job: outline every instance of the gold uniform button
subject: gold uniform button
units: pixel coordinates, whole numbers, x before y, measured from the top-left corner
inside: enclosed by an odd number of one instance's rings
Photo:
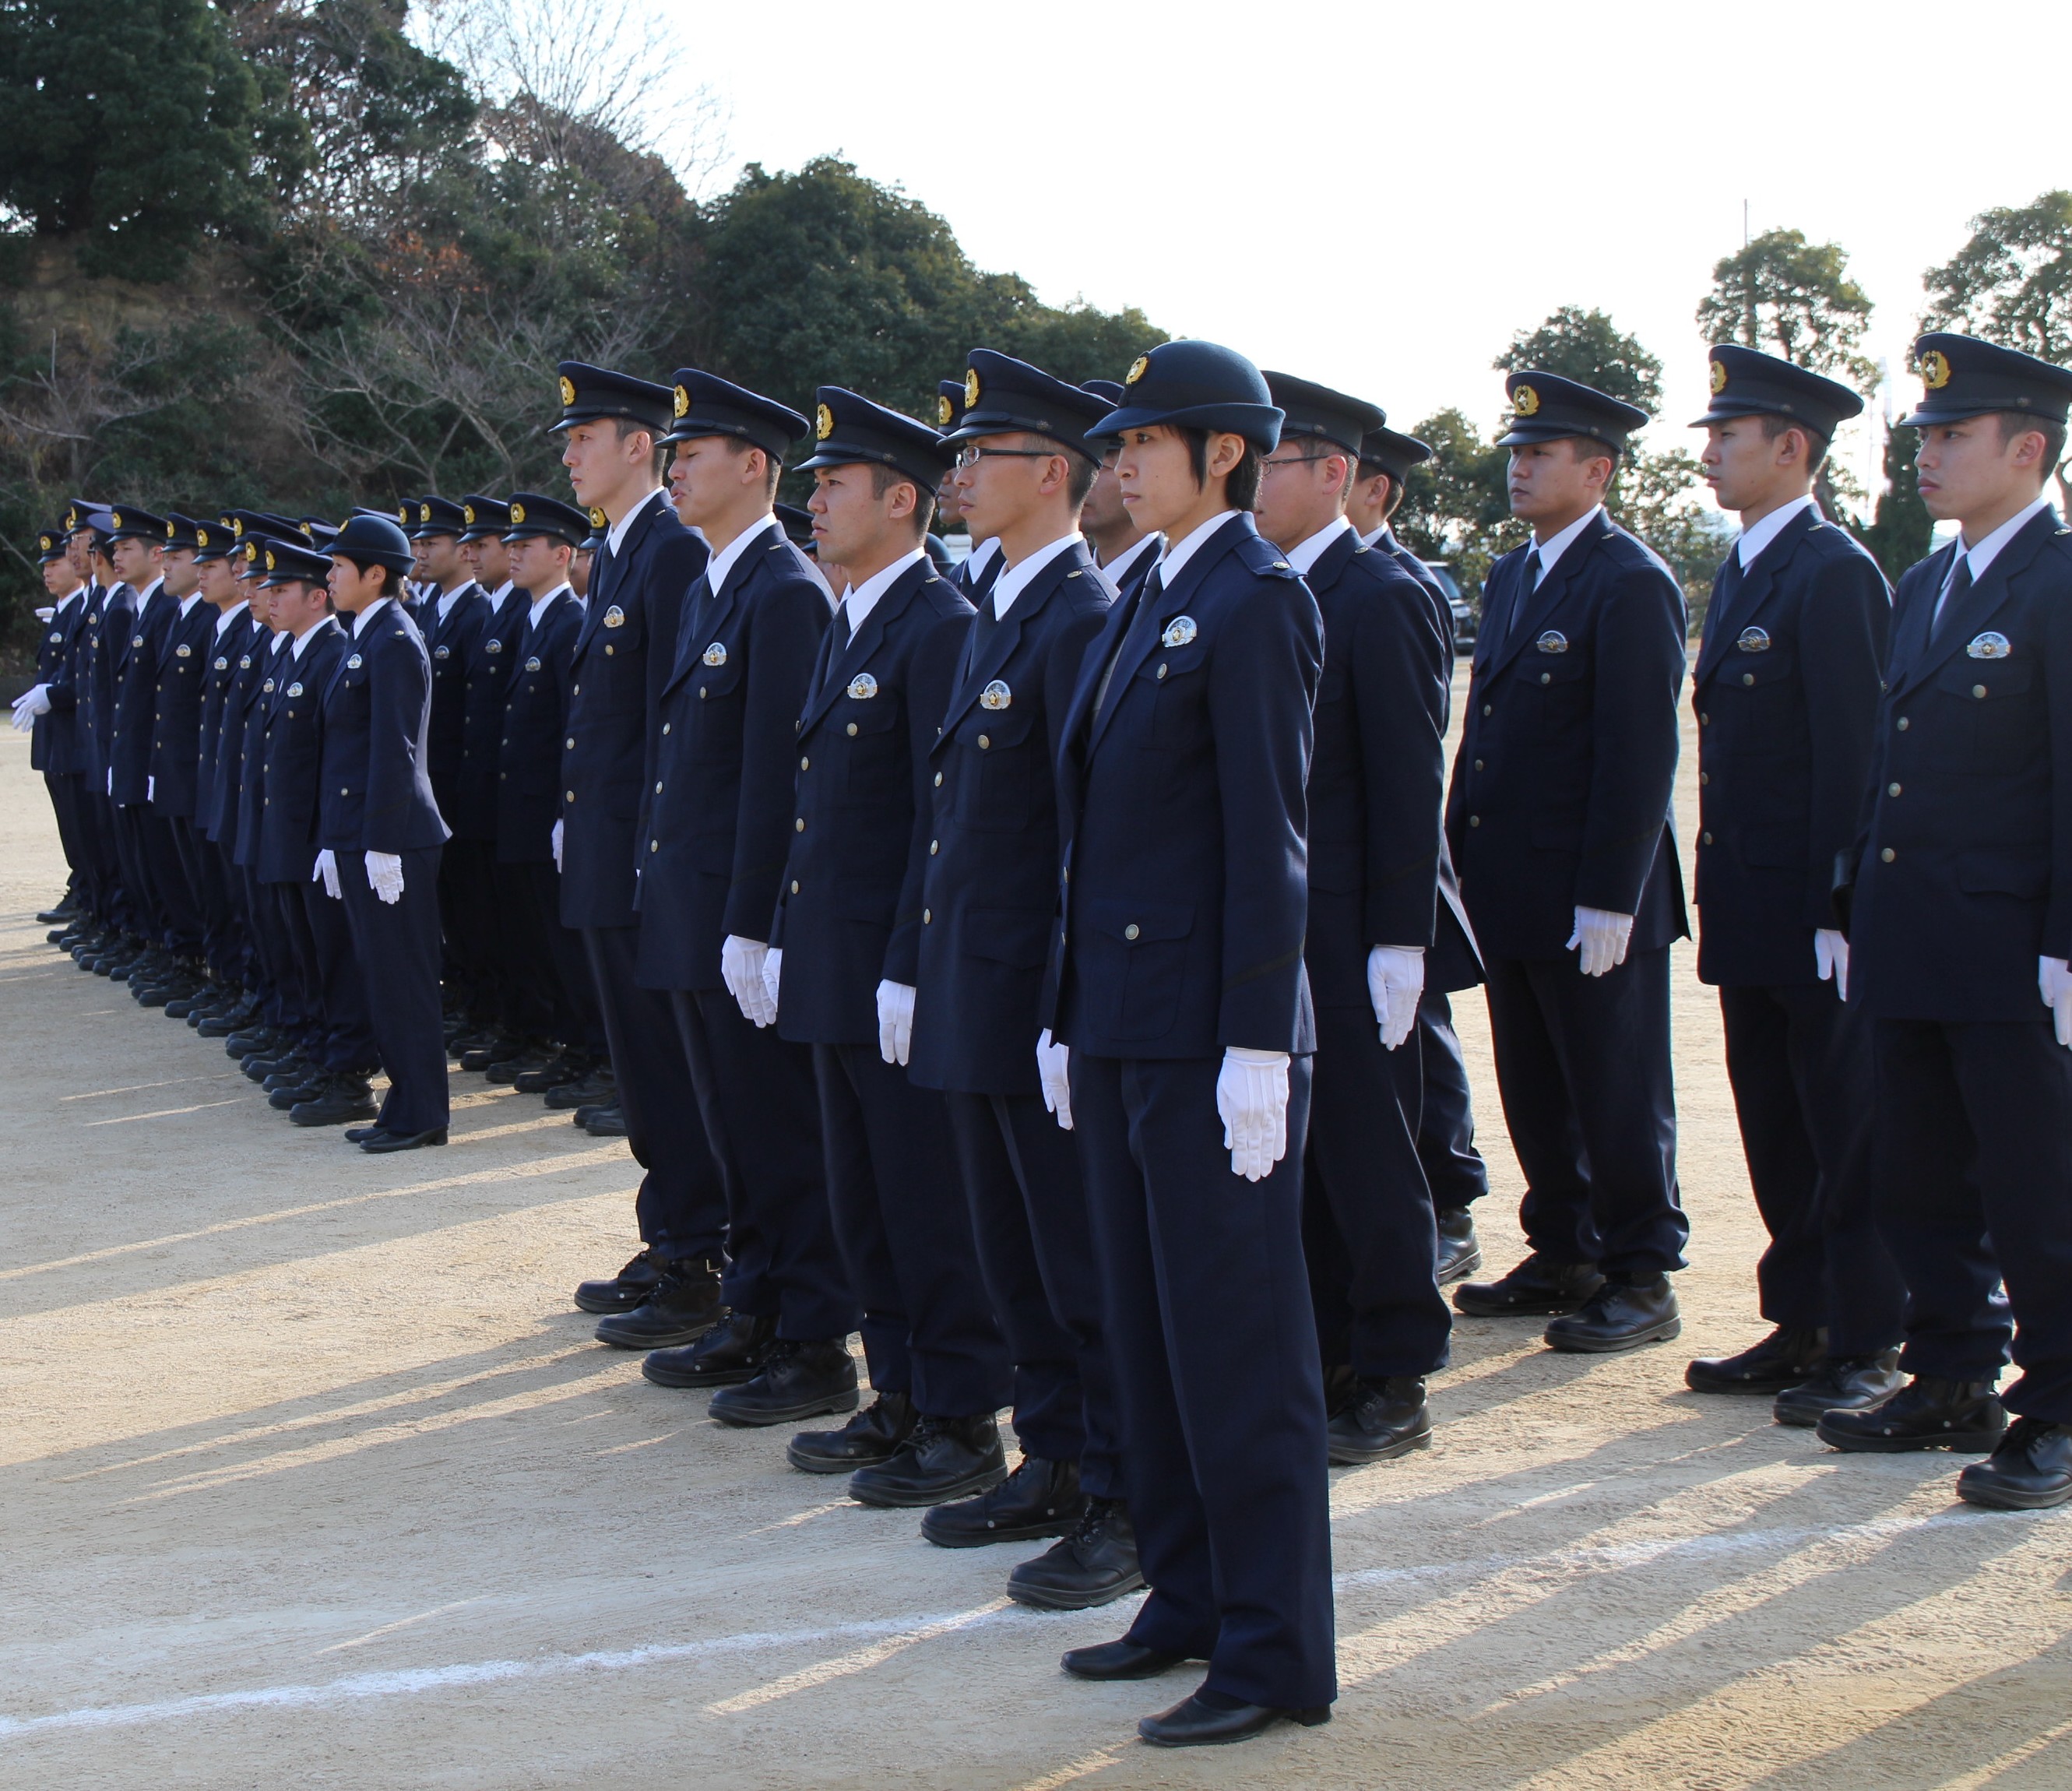
[[[1896,728],[1897,731],[1906,731],[1910,726],[1908,717],[1901,717],[1897,719]]]
[[[803,817],[795,819],[795,831],[802,833],[804,830],[805,824]]]
[[[800,762],[800,769],[803,771],[809,769],[810,761],[809,757],[802,757]]]
[[[1984,699],[1988,695],[1987,687],[1982,684],[1975,684],[1971,690],[1975,699]]]
[[[662,733],[666,736],[671,732],[672,724],[665,722]],[[569,744],[573,746],[573,740]]]
[[[1709,846],[1714,843],[1713,836],[1709,831],[1701,834],[1701,843]]]
[[[935,775],[934,781],[935,787],[939,787],[943,782],[943,774],[939,771]]]
[[[1137,923],[1129,923],[1124,927],[1124,935],[1126,940],[1135,941],[1140,935],[1140,928]]]
[[[1484,762],[1478,758],[1474,763],[1473,769],[1478,773],[1484,769]]]
[[[698,691],[699,700],[706,700],[709,696],[709,691],[705,687],[701,686]]]
[[[790,893],[794,895],[799,894],[800,885],[799,881],[794,880],[790,883]]]
[[[650,850],[652,853],[657,852],[659,848],[659,841],[651,840]]]
[[[1166,677],[1168,671],[1167,664],[1161,663],[1157,668],[1156,676],[1158,680],[1162,680]]]
[[[1478,828],[1480,824],[1480,819],[1478,815],[1471,815],[1468,818],[1468,824],[1472,828]]]
[[[1551,674],[1544,672],[1540,675],[1540,682],[1544,685],[1551,684]]]
[[[1752,687],[1755,681],[1754,675],[1751,673],[1744,673],[1741,680],[1745,686]]]
[[[1709,714],[1701,713],[1699,717],[1701,726],[1709,725]]]
[[[989,736],[981,735],[977,737],[976,744],[980,750],[989,750],[990,745]]]
[[[664,787],[663,783],[659,779],[655,787],[655,791],[658,794],[662,793]]]
[[[1708,774],[1700,772],[1699,780],[1701,787],[1708,786],[1709,783]]]
[[[1492,705],[1486,702],[1482,709],[1482,715],[1486,717],[1490,716],[1493,712]]]
[[[1901,784],[1897,781],[1888,785],[1888,795],[1897,799],[1901,793]]]
[[[580,695],[581,684],[576,684],[572,687],[572,695]]]
[[[565,799],[567,802],[572,803],[576,799],[575,792],[572,790],[566,792]]]
[[[565,749],[573,750],[575,746],[575,741],[572,736],[565,741]],[[666,726],[664,731],[667,732]]]
[[[858,730],[857,723],[852,722],[846,725],[846,733],[851,737],[857,736]]]
[[[923,918],[924,925],[931,923],[931,914],[929,910],[924,909]]]
[[[614,652],[614,647],[608,643],[605,648],[606,656],[612,656]]]
[[[1882,849],[1880,856],[1883,862],[1890,863],[1895,861],[1897,854],[1894,848],[1889,847]]]
[[[931,840],[929,851],[931,856],[935,856],[938,853],[939,840]]]

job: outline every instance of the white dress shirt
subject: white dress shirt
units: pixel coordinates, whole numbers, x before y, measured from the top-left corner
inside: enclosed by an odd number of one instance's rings
[[[1166,548],[1158,564],[1162,587],[1169,589],[1194,553],[1217,530],[1239,512],[1234,510],[1226,510],[1209,519],[1177,544]]]
[[[715,596],[720,594],[730,574],[746,553],[778,524],[773,512],[767,514],[711,556],[705,572],[710,589]]]
[[[1973,585],[1982,580],[1995,560],[2012,540],[2037,516],[2054,508],[2048,495],[2042,495],[1975,544],[1953,557],[1931,618],[1931,628],[1939,622],[1959,564],[1967,564]]]
[[[861,586],[851,585],[842,601],[842,609],[845,611],[850,637],[853,640],[882,598],[898,579],[916,563],[928,560],[925,549],[918,547],[872,576]]]
[[[607,534],[606,544],[610,553],[616,557],[630,529],[639,518],[654,507],[658,499],[667,504],[665,494],[660,487],[657,487],[627,511],[625,516],[612,525]]]
[[[1544,580],[1562,555],[1603,512],[1603,506],[1596,506],[1546,542],[1538,544],[1539,570],[1534,589]]]
[[[325,615],[319,618],[301,633],[292,637],[290,647],[291,656],[298,663],[306,643],[335,620],[332,616]],[[286,640],[289,636],[277,636],[277,647],[279,641]]]
[[[473,589],[476,588],[475,581],[468,578],[450,591],[442,590],[437,599],[437,625],[442,625],[449,616],[455,605]]]
[[[1737,556],[1744,573],[1762,552],[1799,513],[1809,508],[1818,510],[1815,498],[1808,495],[1770,512],[1743,529],[1737,542]]]
[[[1043,569],[1063,552],[1084,539],[1076,530],[1046,544],[1026,557],[1022,561],[1003,569],[988,597],[996,619],[1004,619],[1014,601]]]
[[[1133,575],[1141,563],[1159,554],[1163,547],[1162,537],[1154,532],[1141,536],[1112,562],[1102,565],[1101,569],[1111,584],[1118,587]]]
[[[1000,539],[997,536],[989,537],[976,544],[964,562],[964,572],[967,578],[975,578],[980,575],[991,560],[1002,551]]]
[[[536,628],[546,609],[559,597],[565,593],[573,595],[573,585],[565,581],[532,602],[530,606],[528,621],[528,628]]]
[[[1298,573],[1306,576],[1326,550],[1342,534],[1353,532],[1354,527],[1347,518],[1341,515],[1330,524],[1288,552],[1287,558]]]
[[[220,614],[215,632],[216,638],[220,639],[240,614],[248,612],[249,606],[248,600],[241,600]]]

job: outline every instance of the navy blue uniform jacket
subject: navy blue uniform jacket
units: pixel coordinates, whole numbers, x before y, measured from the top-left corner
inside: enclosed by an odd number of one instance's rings
[[[197,596],[184,616],[176,616],[161,648],[153,738],[148,770],[152,783],[152,807],[162,816],[192,819],[196,811],[202,706],[217,610]]]
[[[109,754],[119,672],[117,654],[127,654],[135,622],[135,594],[125,584],[97,589],[85,626],[86,637],[78,685],[79,701],[83,717],[80,745],[88,758],[86,769],[97,792],[105,793],[110,766]]]
[[[794,832],[799,717],[805,706],[830,613],[825,591],[804,557],[774,526],[767,539],[746,547],[716,599],[702,573],[684,604],[671,673],[663,689],[656,774],[643,815],[638,980],[645,988],[689,990],[718,989],[722,943],[729,934],[757,940],[767,937]]]
[[[1323,649],[1322,616],[1309,589],[1245,515],[1235,516],[1201,545],[1154,601],[1117,602],[1085,658],[1058,766],[1064,856],[1054,1031],[1072,1050],[1119,1059],[1219,1058],[1227,1046],[1308,1054],[1315,1049],[1314,1017],[1303,957],[1308,877],[1305,795]],[[1107,702],[1095,713],[1096,696],[1112,659]]]
[[[1350,528],[1338,535],[1305,576],[1323,615],[1325,659],[1316,699],[1314,748],[1308,788],[1309,897],[1306,959],[1314,999],[1319,1005],[1371,1009],[1365,963],[1371,947],[1381,944],[1430,949],[1437,940],[1445,767],[1437,690],[1447,668],[1445,646],[1428,592],[1392,555],[1365,548]]]
[[[919,1086],[973,1093],[1034,1095],[1040,1091],[1034,1055],[1046,1004],[1043,984],[1057,904],[1061,842],[1054,769],[1086,648],[1100,631],[1113,598],[1083,544],[1075,544],[1044,565],[989,635],[972,626],[941,733],[931,750],[932,814],[922,899],[931,920],[922,930],[910,1075]]]
[[[323,741],[317,844],[331,850],[397,854],[441,845],[448,836],[428,781],[430,663],[421,638],[406,613],[393,602],[360,617],[345,653],[322,692]]]
[[[289,647],[274,648],[282,637],[269,629],[257,630],[240,666],[237,684],[227,701],[225,741],[219,755],[219,780],[223,790],[218,808],[218,841],[230,840],[234,862],[241,866],[257,866],[265,790],[264,766],[265,730],[278,668]]]
[[[323,754],[322,696],[347,650],[347,639],[335,619],[327,618],[306,638],[300,659],[294,658],[292,646],[284,649],[271,666],[270,690],[262,690],[258,704],[264,717],[258,776],[257,846],[253,865],[261,882],[298,884],[310,881],[318,848],[316,839]]]
[[[482,623],[465,647],[462,727],[460,770],[453,791],[454,807],[449,811],[445,794],[434,788],[442,815],[459,839],[491,842],[496,838],[500,760],[507,688],[515,659],[517,639],[526,626],[531,601],[528,594],[512,586],[493,606],[485,597]]]
[[[110,794],[118,805],[142,805],[147,801],[158,689],[158,662],[177,618],[178,602],[160,588],[140,618],[134,611],[123,611],[129,625],[113,655],[113,687],[108,762],[113,775]],[[106,656],[116,613],[112,608],[104,623],[103,648]]]
[[[1930,618],[1957,547],[1953,543],[1909,569],[1898,585],[1888,686],[1877,716],[1872,771],[1858,841],[1851,919],[1850,1000],[1878,1017],[1947,1021],[2038,1021],[2048,1016],[2037,992],[2037,958],[2072,956],[2072,532],[2048,511],[2021,529],[1930,639]]]
[[[207,839],[216,840],[224,811],[226,747],[232,762],[228,781],[233,793],[237,783],[235,759],[241,746],[241,733],[225,728],[226,717],[233,713],[241,665],[249,654],[256,628],[248,608],[240,610],[220,635],[213,632],[221,614],[212,608],[198,727],[199,741],[196,770],[195,828]],[[234,820],[235,794],[229,799]]]
[[[429,598],[421,613],[432,671],[432,701],[429,766],[433,790],[442,816],[456,833],[459,833],[460,794],[467,745],[467,715],[471,649],[490,618],[491,606],[479,585],[471,581],[458,592],[442,620],[438,613],[443,598]]]
[[[31,769],[59,774],[80,772],[86,768],[80,746],[77,672],[89,613],[90,591],[84,589],[44,626],[37,652],[37,681],[43,684],[51,707],[47,713],[35,719],[31,735]]]
[[[569,589],[553,598],[534,626],[528,622],[531,598],[528,595],[504,651],[511,662],[504,691],[503,726],[499,744],[496,806],[497,860],[501,864],[551,862],[552,832],[562,804],[559,779],[569,716],[572,661],[583,620],[583,606]]]
[[[1725,614],[1720,593],[1725,568],[1716,581],[1693,681],[1693,704],[1700,721],[1700,819],[1694,893],[1700,916],[1698,976],[1715,985],[1780,986],[1817,981],[1813,932],[1839,926],[1832,896],[1836,856],[1852,844],[1860,815],[1891,621],[1891,594],[1875,561],[1845,532],[1809,509],[1794,517],[1747,568]]]
[[[769,943],[784,950],[778,1025],[783,1037],[803,1043],[874,1043],[878,1037],[875,995],[881,980],[914,985],[917,978],[933,770],[929,754],[948,706],[973,608],[924,558],[895,580],[838,655],[832,628],[821,643],[812,689],[796,735],[798,758],[793,834]]]
[[[1506,959],[1555,960],[1563,955],[1580,906],[1634,916],[1631,951],[1657,950],[1688,931],[1669,804],[1678,753],[1678,707],[1685,664],[1684,599],[1672,574],[1649,548],[1599,512],[1531,594],[1523,593],[1525,547],[1503,557],[1490,572],[1447,812],[1447,830],[1466,903],[1482,951]]]
[[[617,554],[607,544],[594,553],[587,612],[576,647],[561,779],[565,832],[561,893],[561,922],[573,928],[631,926],[637,920],[635,905],[639,822],[659,740],[660,688],[672,664],[682,602],[708,557],[702,540],[686,529],[659,492],[643,502]]]

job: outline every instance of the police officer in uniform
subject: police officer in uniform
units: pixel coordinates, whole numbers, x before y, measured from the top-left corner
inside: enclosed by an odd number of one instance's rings
[[[1142,581],[1163,547],[1162,539],[1141,529],[1124,501],[1113,466],[1120,450],[1112,442],[1105,445],[1101,466],[1081,512],[1080,528],[1106,580],[1121,599],[1127,600]],[[1081,388],[1106,403],[1111,410],[1120,403],[1123,389],[1120,382],[1098,379],[1083,382]]]
[[[1862,828],[1847,859],[1850,1000],[1872,1021],[1875,1089],[1873,1170],[1879,1222],[1908,1289],[1902,1389],[1869,1410],[1830,1411],[1818,1423],[1822,1438],[1844,1450],[1992,1449],[1959,1475],[1959,1497],[1996,1509],[2042,1509],[2072,1499],[2072,910],[2066,869],[2072,820],[2072,534],[2049,503],[2050,476],[2065,454],[2072,371],[1959,335],[1929,334],[1914,347],[1925,396],[1906,423],[1920,429],[1919,491],[1932,516],[1960,524],[1958,537],[1909,570],[1900,583]],[[2020,1377],[2000,1399],[1993,1394],[2011,1333]]]
[[[1497,1282],[1457,1287],[1457,1307],[1474,1316],[1555,1314],[1546,1341],[1561,1349],[1616,1352],[1678,1334],[1681,1324],[1670,1280],[1689,1230],[1677,1193],[1669,1028],[1669,943],[1686,931],[1680,871],[1669,818],[1686,627],[1682,592],[1659,558],[1606,516],[1602,500],[1629,433],[1647,421],[1646,413],[1575,381],[1533,370],[1509,376],[1511,507],[1534,536],[1491,569],[1449,800],[1447,828],[1468,910],[1484,955],[1498,1079],[1511,1138],[1529,1185],[1520,1214],[1532,1254]]]
[[[31,733],[31,767],[43,773],[70,874],[64,900],[39,920],[60,924],[50,943],[65,945],[95,905],[96,866],[82,817],[80,787],[83,781],[77,745],[76,645],[86,614],[87,582],[76,569],[69,542],[61,528],[43,531],[37,542],[38,562],[54,608],[37,648],[37,683],[13,704],[14,725]]]
[[[1728,1064],[1751,1183],[1771,1242],[1757,1269],[1762,1309],[1771,1334],[1733,1356],[1691,1362],[1686,1378],[1694,1390],[1773,1395],[1780,1421],[1811,1426],[1826,1409],[1875,1404],[1896,1390],[1904,1291],[1874,1222],[1869,1166],[1872,1082],[1868,1021],[1844,1004],[1848,952],[1833,908],[1833,865],[1856,836],[1891,619],[1890,593],[1870,555],[1822,516],[1811,489],[1836,427],[1863,409],[1848,388],[1767,354],[1728,343],[1712,348],[1703,468],[1722,507],[1739,511],[1742,532],[1715,580],[1692,684],[1701,762],[1696,882],[1700,980],[1719,986]]]
[[[636,848],[641,797],[652,784],[660,733],[660,688],[672,664],[684,598],[707,558],[704,545],[675,516],[660,486],[660,443],[672,418],[672,388],[571,361],[559,368],[564,455],[578,503],[603,508],[610,523],[605,545],[596,552],[583,626],[576,644],[562,772],[562,814],[554,829],[564,924],[582,932],[601,1010],[630,1148],[646,1172],[635,1207],[644,1249],[612,1279],[583,1284],[576,1292],[578,1308],[610,1316],[652,1304],[636,1334],[619,1333],[623,1347],[657,1348],[693,1341],[722,1316],[719,1273],[726,1225],[724,1185],[701,1119],[668,998],[637,983]]]
[[[209,914],[203,862],[204,844],[195,826],[200,748],[200,715],[208,648],[218,613],[201,595],[197,521],[175,512],[166,520],[164,568],[167,594],[179,604],[161,651],[147,784],[150,807],[170,834],[180,873],[181,886],[197,926],[195,934],[178,973],[162,985],[162,999],[145,999],[146,1005],[163,1005],[168,1017],[184,1020],[197,1000],[209,993],[208,947],[215,931]]]
[[[242,742],[226,725],[240,671],[256,632],[247,596],[235,572],[232,535],[216,520],[196,523],[196,559],[203,594],[214,617],[204,652],[194,825],[201,848],[201,893],[209,963],[224,996],[190,1017],[204,1037],[227,1037],[256,1014],[260,995],[245,886],[225,844],[225,747],[234,755]]]
[[[1358,1464],[1392,1458],[1429,1442],[1424,1377],[1447,1363],[1451,1315],[1438,1289],[1437,1227],[1416,1140],[1422,1097],[1421,1062],[1412,1038],[1439,909],[1447,642],[1425,591],[1393,556],[1366,547],[1343,511],[1365,434],[1383,421],[1379,408],[1305,380],[1269,372],[1267,385],[1284,418],[1280,445],[1264,464],[1258,526],[1303,577],[1322,613],[1326,649],[1308,791],[1309,910],[1305,955],[1319,1033],[1303,1185],[1306,1250],[1332,1413],[1329,1447],[1334,1463]]]
[[[1082,659],[1113,598],[1075,524],[1103,452],[1085,432],[1112,408],[1095,396],[1007,355],[972,350],[953,484],[968,524],[1000,546],[998,573],[980,602],[940,733],[931,749],[932,805],[909,1074],[919,1086],[944,1090],[985,1285],[1014,1364],[1014,1424],[1024,1455],[1007,1480],[977,1497],[931,1510],[922,1534],[942,1547],[1060,1536],[1060,1544],[1009,1574],[1009,1596],[1048,1608],[1080,1608],[1110,1601],[1141,1585],[1128,1502],[1112,1378],[1102,1336],[1100,1292],[1075,1142],[1046,1109],[1038,1057],[1056,1049],[1042,1028],[1044,970],[1058,886],[1059,835],[1053,764]]]
[[[836,1244],[828,1197],[811,1048],[780,1037],[763,974],[771,922],[793,828],[797,727],[830,611],[824,589],[778,524],[771,507],[786,452],[811,426],[790,408],[693,368],[676,372],[670,491],[679,519],[701,531],[713,553],[686,598],[667,684],[655,783],[643,804],[639,977],[671,1000],[688,1070],[726,1176],[729,1208],[725,1322],[690,1345],[651,1354],[642,1371],[660,1386],[717,1388],[711,1415],[734,1425],[766,1425],[855,1409],[857,1378],[846,1340],[858,1317]]]
[[[838,1431],[795,1436],[787,1455],[805,1472],[849,1473],[851,1496],[875,1505],[920,1507],[980,1492],[1007,1473],[995,1415],[1009,1393],[1009,1363],[984,1292],[941,1095],[913,1085],[907,1074],[920,933],[933,919],[922,898],[929,832],[930,754],[951,694],[973,610],[953,585],[936,574],[922,544],[936,489],[952,458],[933,429],[843,389],[824,386],[819,390],[813,454],[815,531],[851,581],[823,643],[800,725],[794,828],[767,958],[782,1037],[812,1047],[830,1199],[838,1243],[857,1304],[875,1402]]]
[[[1169,544],[1134,596],[1116,603],[1086,656],[1066,725],[1059,762],[1063,920],[1053,1032],[1068,1054],[1069,1093],[1104,1284],[1105,1333],[1119,1390],[1133,1518],[1149,1595],[1122,1640],[1066,1653],[1064,1670],[1086,1679],[1148,1678],[1194,1657],[1210,1662],[1200,1689],[1138,1730],[1162,1746],[1235,1741],[1282,1719],[1322,1723],[1336,1694],[1322,1388],[1301,1238],[1300,1181],[1316,1030],[1302,950],[1307,906],[1305,795],[1323,641],[1318,609],[1287,558],[1260,538],[1249,513],[1283,420],[1256,367],[1231,350],[1181,340],[1156,347],[1132,365],[1121,405],[1094,432],[1120,441],[1116,477],[1139,525]]]
[[[1482,1253],[1472,1218],[1472,1203],[1488,1192],[1487,1168],[1476,1146],[1470,1088],[1451,1011],[1450,996],[1483,980],[1480,956],[1466,919],[1449,850],[1441,871],[1439,936],[1427,961],[1424,986],[1417,1006],[1416,1039],[1424,1087],[1416,1144],[1433,1202],[1439,1239],[1438,1280],[1441,1286],[1464,1278],[1482,1267]],[[1450,719],[1451,669],[1457,651],[1455,615],[1448,593],[1428,566],[1396,538],[1390,520],[1401,505],[1409,471],[1433,455],[1428,444],[1382,425],[1367,431],[1361,446],[1359,466],[1347,500],[1347,516],[1367,545],[1392,555],[1427,590],[1446,643],[1447,680],[1441,713],[1442,732]]]
[[[397,600],[413,557],[407,536],[385,516],[352,516],[329,544],[329,586],[334,606],[354,623],[346,655],[321,690],[323,740],[318,836],[321,875],[343,901],[372,1033],[390,1084],[372,1127],[349,1128],[345,1136],[372,1155],[446,1143],[450,1098],[439,991],[438,857],[448,832],[438,813],[428,775],[432,669],[421,635]]]

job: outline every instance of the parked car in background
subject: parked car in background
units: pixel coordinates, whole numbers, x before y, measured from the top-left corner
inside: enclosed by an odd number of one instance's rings
[[[1477,609],[1466,598],[1459,583],[1444,561],[1431,561],[1425,563],[1445,593],[1453,614],[1456,651],[1470,649],[1475,642],[1477,631]]]

